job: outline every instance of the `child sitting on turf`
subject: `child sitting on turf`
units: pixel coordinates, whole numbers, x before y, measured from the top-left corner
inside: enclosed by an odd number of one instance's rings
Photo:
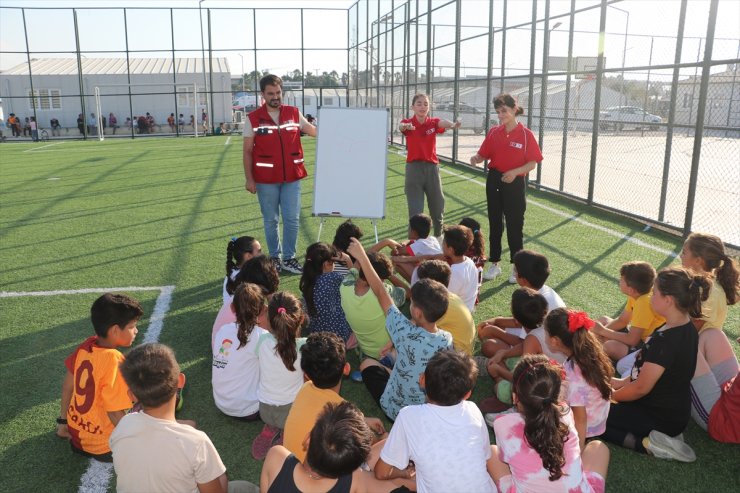
[[[401,409],[374,467],[375,478],[382,480],[408,477],[408,468],[415,469],[417,490],[421,492],[428,491],[453,492],[495,492],[496,488],[486,468],[487,462],[492,455],[486,423],[476,405],[467,400],[471,395],[478,374],[477,367],[471,357],[463,353],[451,351],[439,351],[431,358],[420,378],[419,385],[426,390],[427,402],[419,405],[411,405]]]
[[[237,287],[232,303],[236,318],[236,322],[223,325],[215,334],[212,355],[212,382],[213,396],[216,406],[225,414],[246,421],[255,421],[259,419],[259,401],[257,394],[260,377],[260,371],[258,357],[255,351],[259,337],[268,332],[259,325],[264,325],[265,307],[265,297],[260,286],[249,283],[242,283]]]
[[[269,333],[261,335],[258,341],[256,350],[259,360],[260,376],[257,396],[259,400],[259,412],[261,420],[265,423],[263,430],[252,443],[252,454],[255,459],[263,460],[272,445],[282,443],[284,425],[293,402],[304,381],[304,374],[300,368],[301,358],[299,349],[305,343],[305,338],[297,338],[305,317],[299,300],[293,295],[287,292],[277,292],[270,300],[267,311],[269,326]]]
[[[429,360],[437,351],[448,349],[452,344],[452,336],[447,332],[437,328],[435,323],[448,309],[448,291],[441,283],[427,279],[416,283],[411,289],[411,321],[402,315],[392,300],[371,264],[365,251],[360,242],[353,238],[348,250],[358,261],[370,286],[386,316],[386,324],[391,340],[397,351],[397,359],[392,371],[378,363],[369,364],[361,368],[366,386],[389,418],[395,419],[400,409],[406,405],[421,404],[425,399],[423,391],[417,382]]]
[[[264,295],[268,298],[278,290],[279,286],[279,275],[274,264],[269,257],[263,255],[259,255],[246,261],[242,266],[234,281],[235,287],[244,283],[251,283],[260,286]],[[233,296],[229,295],[226,301],[222,306],[217,315],[212,328],[212,350],[214,343],[214,338],[217,331],[224,325],[236,322],[236,317],[232,302]]]
[[[672,267],[661,270],[658,274],[652,291],[651,304],[656,313],[665,318],[666,322],[662,328],[656,330],[639,353],[632,371],[624,379],[612,379],[612,385],[614,390],[604,438],[613,443],[644,453],[648,451],[657,457],[689,462],[696,460],[694,452],[679,436],[685,429],[690,418],[692,396],[689,388],[696,368],[698,344],[698,334],[690,318],[701,318],[701,302],[707,300],[711,286],[710,278],[705,274],[697,274],[684,268]]]
[[[377,361],[383,361],[386,366],[392,367],[392,359],[384,359],[387,355],[383,353],[383,349],[389,344],[390,340],[385,322],[385,315],[376,296],[372,293],[363,269],[352,268],[340,287],[341,304],[347,320],[356,338],[361,351],[360,364],[366,359]],[[393,276],[393,267],[389,258],[382,253],[368,252],[368,258],[374,270],[383,282]],[[384,287],[397,307],[401,306],[406,302],[408,288],[404,289],[384,283]]]
[[[654,268],[646,262],[629,262],[621,265],[619,288],[628,298],[625,308],[618,318],[614,319],[604,316],[599,319],[600,325],[595,327],[594,333],[602,339],[605,350],[612,360],[617,361],[634,352],[639,350],[654,331],[665,323],[665,319],[656,313],[652,307],[650,301],[651,293],[656,274]],[[630,369],[633,359],[625,367]],[[629,326],[628,332],[621,331]]]
[[[453,292],[448,291],[448,308],[444,315],[436,322],[437,327],[447,331],[452,335],[454,349],[472,356],[473,348],[473,340],[475,336],[475,324],[471,313],[461,298]],[[447,288],[452,272],[447,262],[440,260],[427,260],[418,265],[417,274],[419,279],[431,279],[441,283]]]
[[[590,331],[595,324],[584,312],[577,312],[563,308],[559,308],[550,312],[545,319],[544,326],[548,335],[547,343],[550,348],[566,355],[568,359],[564,363],[566,387],[565,401],[571,408],[582,452],[587,438],[599,436],[605,431],[611,393],[611,382],[614,372],[611,362],[598,341]]]
[[[470,228],[473,234],[473,242],[465,255],[473,261],[478,271],[478,293],[480,293],[480,289],[483,281],[483,268],[486,262],[485,249],[485,242],[481,227],[479,222],[469,217],[465,217],[460,221],[460,225]],[[476,296],[476,306],[478,303],[478,299]]]
[[[475,311],[475,303],[478,292],[478,270],[474,262],[465,254],[473,243],[473,232],[466,226],[455,225],[446,227],[444,231],[443,252],[450,265],[451,271],[451,276],[448,290],[460,297],[471,312]]]
[[[70,439],[72,451],[102,462],[112,462],[109,439],[114,428],[132,405],[126,382],[119,376],[119,365],[125,358],[116,348],[131,346],[138,332],[137,323],[143,313],[139,302],[125,294],[107,293],[98,298],[91,307],[91,321],[96,335],[89,337],[64,361],[67,370],[62,387],[60,416],[57,420],[57,436]]]
[[[138,346],[132,350],[120,367],[120,371],[130,390],[131,397],[140,403],[143,410],[123,417],[110,437],[110,442],[117,479],[116,490],[123,493],[130,492],[157,491],[204,492],[245,492],[254,491],[255,486],[243,481],[228,482],[226,469],[210,439],[205,433],[185,424],[178,423],[175,418],[177,388],[185,382],[172,350],[163,344],[149,343]]]
[[[301,367],[307,380],[303,385],[297,395],[286,420],[283,444],[300,462],[304,462],[307,450],[305,444],[318,416],[327,404],[345,401],[339,394],[343,376],[349,372],[349,365],[346,361],[343,341],[333,333],[325,332],[317,332],[309,335],[301,349]],[[366,422],[379,438],[386,434],[382,423],[378,418],[365,418]]]
[[[256,239],[250,236],[243,236],[238,238],[232,237],[227,246],[226,255],[226,274],[223,286],[223,300],[224,304],[228,302],[236,289],[235,279],[238,273],[244,263],[255,256],[262,254],[261,245]]]
[[[357,406],[350,402],[328,403],[316,420],[306,442],[306,456],[302,464],[287,448],[279,445],[271,448],[266,458],[260,475],[260,491],[266,493],[276,493],[317,491],[337,493],[384,493],[393,491],[396,487],[391,481],[378,481],[370,473],[359,469],[369,458],[374,435]]]
[[[378,251],[387,246],[393,249],[391,259],[395,269],[406,281],[410,281],[415,268],[421,260],[415,257],[430,255],[441,255],[442,251],[441,247],[436,237],[429,235],[432,227],[432,221],[430,216],[422,213],[412,216],[409,220],[408,237],[408,241],[399,243],[391,239],[383,240],[367,250],[372,251]]]
[[[349,219],[337,226],[337,229],[332,244],[337,251],[345,254],[351,238],[354,237],[358,239],[362,238],[363,234],[360,228]],[[343,276],[347,275],[352,265],[347,265],[343,260],[339,259],[334,261],[334,272],[335,272]],[[353,262],[355,260],[349,259]]]
[[[551,363],[545,355],[526,355],[517,365],[514,371],[514,400],[518,412],[502,415],[493,422],[496,444],[492,446],[493,454],[488,467],[500,492],[522,491],[539,492],[604,492],[609,460],[609,449],[600,441],[591,441],[581,451],[572,412],[564,403],[560,402],[561,376],[562,368]]]
[[[341,259],[350,268],[352,264],[347,253],[339,252],[332,246],[322,242],[318,242],[309,246],[306,251],[305,261],[299,286],[304,298],[309,318],[307,333],[326,331],[339,335],[346,344],[352,334],[341,305],[341,299],[339,289],[344,276],[334,271],[335,260]]]

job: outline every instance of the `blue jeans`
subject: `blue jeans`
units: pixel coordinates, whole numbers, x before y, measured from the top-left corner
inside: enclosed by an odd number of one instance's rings
[[[271,257],[281,257],[288,259],[295,257],[300,211],[300,199],[301,191],[300,180],[274,184],[256,184],[256,189],[263,219],[266,243]],[[282,213],[283,227],[282,243],[278,232],[279,218]]]

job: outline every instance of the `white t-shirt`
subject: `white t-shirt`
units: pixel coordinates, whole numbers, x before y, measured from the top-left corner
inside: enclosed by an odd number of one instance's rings
[[[547,301],[548,307],[547,309],[548,313],[553,310],[557,308],[562,308],[567,307],[561,298],[553,289],[546,285],[543,285],[538,291]]]
[[[412,405],[401,409],[380,455],[383,461],[398,469],[406,468],[410,459],[415,462],[417,491],[421,493],[434,491],[445,492],[496,492],[496,488],[486,468],[486,462],[491,456],[490,439],[484,419],[478,407],[470,401],[464,401],[453,406],[441,406],[430,404]]]
[[[301,358],[300,348],[305,342],[306,338],[296,338],[297,359],[294,363],[295,372],[287,369],[276,349],[277,341],[271,333],[267,332],[259,337],[257,352],[259,358],[260,378],[257,396],[258,396],[259,402],[275,406],[280,406],[290,404],[294,401],[297,394],[304,382],[303,375],[300,364]]]
[[[431,235],[426,238],[414,240],[408,248],[413,252],[414,256],[427,255],[438,255],[442,254],[442,249],[436,237]],[[410,285],[412,286],[418,281],[417,268],[416,266],[412,273]]]
[[[117,480],[117,493],[157,492],[188,493],[198,493],[197,484],[210,482],[224,474],[226,469],[209,437],[203,431],[172,421],[155,418],[143,412],[124,415],[109,438]]]
[[[227,289],[227,283],[229,277],[225,276],[223,284],[223,292],[222,292],[224,304],[232,302],[233,296],[228,294]],[[235,280],[241,269],[236,269],[232,271],[230,276],[232,281]]]
[[[243,417],[256,413],[260,407],[257,393],[260,377],[260,369],[258,356],[255,352],[259,338],[268,331],[256,325],[248,337],[246,345],[238,349],[240,343],[237,336],[238,328],[237,323],[230,323],[222,326],[216,333],[212,351],[212,380],[213,396],[217,407],[224,413],[230,416]]]
[[[478,290],[478,270],[473,261],[465,256],[463,262],[450,265],[451,271],[451,275],[448,290],[453,293],[457,294],[463,301],[472,314],[475,308],[475,302]]]

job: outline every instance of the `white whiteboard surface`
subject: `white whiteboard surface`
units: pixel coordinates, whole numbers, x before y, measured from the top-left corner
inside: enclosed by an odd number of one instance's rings
[[[325,107],[318,110],[318,129],[316,153],[316,167],[314,183],[314,198],[313,215],[320,216],[352,217],[377,219],[385,217],[388,126],[388,109],[352,108],[333,108]]]

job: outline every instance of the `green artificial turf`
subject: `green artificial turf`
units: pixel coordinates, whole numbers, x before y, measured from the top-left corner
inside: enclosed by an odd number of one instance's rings
[[[195,420],[214,442],[232,478],[258,482],[260,466],[248,453],[261,425],[239,422],[221,414],[213,403],[210,382],[210,342],[212,321],[220,306],[226,244],[231,235],[250,235],[264,239],[257,197],[245,193],[240,138],[211,137],[195,139],[154,139],[0,145],[0,291],[17,292],[136,286],[141,287],[176,286],[160,339],[173,347],[188,381],[180,417]],[[93,332],[88,321],[89,307],[96,294],[69,294],[52,296],[0,297],[0,481],[3,491],[76,491],[89,461],[71,454],[67,444],[53,435],[66,354]],[[629,260],[646,260],[658,268],[675,262],[681,239],[656,231],[643,231],[645,225],[531,190],[525,225],[525,246],[548,255],[553,271],[548,282],[570,306],[584,309],[594,316],[619,314],[624,302],[617,283],[619,266]],[[740,485],[740,447],[713,442],[692,422],[685,435],[699,458],[694,464],[670,463],[611,447],[612,457],[607,486],[608,491],[657,491],[677,487],[684,491],[728,491]],[[465,216],[472,216],[487,228],[483,175],[445,164],[443,171],[447,222],[455,223]],[[379,222],[380,237],[405,238],[407,208],[403,190],[404,158],[393,151],[388,154],[387,217]],[[475,320],[507,314],[512,286],[506,282],[507,274],[484,284]],[[319,221],[311,215],[314,170],[310,167],[303,188],[299,254],[316,239]],[[383,416],[362,385],[345,380],[341,395],[357,403],[368,415]],[[146,312],[136,343],[142,342],[159,290],[131,292],[142,302]],[[736,353],[740,311],[732,306],[726,325]],[[490,395],[491,379],[480,377],[473,399]],[[280,288],[298,293],[298,276],[282,275]],[[322,239],[330,241],[341,219],[327,219]],[[370,220],[356,220],[365,232],[364,244],[373,242]],[[304,142],[308,163],[313,163],[314,140]],[[350,351],[350,361],[356,366],[356,354]]]

